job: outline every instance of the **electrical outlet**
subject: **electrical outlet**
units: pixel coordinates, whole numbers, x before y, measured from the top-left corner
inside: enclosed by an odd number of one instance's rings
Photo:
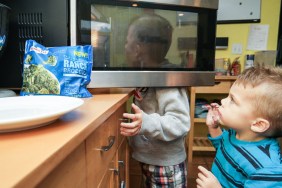
[[[242,44],[235,43],[233,44],[232,45],[232,54],[242,54]]]

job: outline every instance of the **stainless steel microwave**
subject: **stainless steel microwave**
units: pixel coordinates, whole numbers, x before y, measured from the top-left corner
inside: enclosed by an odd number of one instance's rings
[[[4,0],[4,3],[11,8],[9,35],[5,53],[0,63],[0,87],[13,88],[20,88],[22,83],[22,65],[25,43],[26,39],[32,39],[46,46],[89,45],[93,45],[93,68],[89,88],[124,87],[136,87],[149,86],[153,87],[176,86],[193,86],[214,85],[214,62],[215,56],[216,22],[218,4],[218,0],[163,0],[161,1],[155,0],[50,0],[46,1],[42,0]],[[127,61],[125,55],[125,46],[127,35],[127,31],[132,19],[147,13],[153,13],[159,15],[169,21],[173,30],[169,49],[165,57],[173,66],[161,66],[157,67],[145,66],[131,66]]]

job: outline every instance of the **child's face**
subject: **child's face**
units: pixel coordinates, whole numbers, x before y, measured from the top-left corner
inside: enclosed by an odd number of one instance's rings
[[[255,113],[254,113],[256,109],[254,107],[252,102],[257,92],[261,92],[261,86],[253,87],[247,84],[245,88],[243,84],[233,84],[233,85],[230,90],[228,97],[221,100],[222,105],[218,108],[220,123],[230,128],[232,128],[238,132],[241,132],[245,130],[249,132],[251,124],[255,121],[256,117]]]
[[[135,62],[138,62],[137,55],[137,43],[133,33],[133,28],[134,30],[133,26],[130,26],[128,32],[125,45],[125,53],[127,61],[128,62],[130,66],[138,66],[136,65],[137,63]]]

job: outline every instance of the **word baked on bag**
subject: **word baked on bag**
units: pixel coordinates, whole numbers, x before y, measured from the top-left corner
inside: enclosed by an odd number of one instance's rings
[[[75,97],[84,98],[92,96],[86,87],[89,83],[93,62],[92,64],[93,49],[91,45],[81,46],[48,47],[45,47],[33,40],[26,40],[25,53],[23,65],[23,83],[20,95],[58,95]]]

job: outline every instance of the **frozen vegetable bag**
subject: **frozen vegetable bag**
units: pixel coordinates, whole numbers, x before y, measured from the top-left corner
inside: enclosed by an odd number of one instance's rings
[[[93,62],[92,63],[93,49],[91,45],[79,46],[46,47],[45,47],[33,40],[27,40],[25,46],[25,52],[23,66],[23,83],[20,95],[58,95],[75,97],[84,98],[92,96],[86,88],[90,81],[90,78]]]

